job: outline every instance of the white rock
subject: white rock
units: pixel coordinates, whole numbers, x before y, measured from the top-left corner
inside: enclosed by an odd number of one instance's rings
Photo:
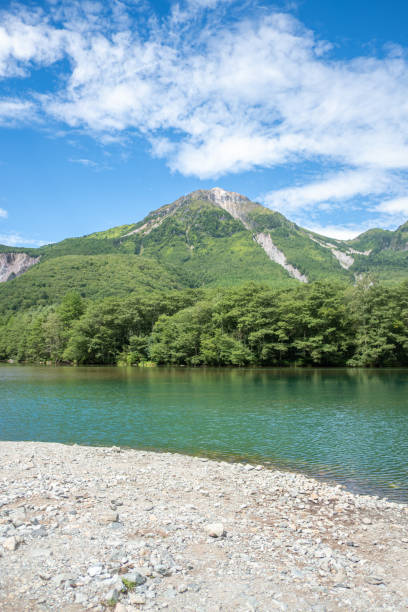
[[[119,520],[119,516],[117,512],[113,511],[107,511],[100,514],[99,519],[101,523],[105,523],[106,524],[116,522],[120,521]]]
[[[144,605],[146,602],[146,598],[141,594],[139,594],[132,592],[129,595],[129,600],[132,605]]]
[[[81,604],[85,604],[87,602],[87,598],[85,594],[80,592],[77,592],[75,595],[75,603]]]
[[[212,523],[206,525],[205,528],[206,533],[211,537],[217,538],[220,537],[224,536],[226,534],[223,523]]]
[[[13,536],[11,537],[6,538],[3,544],[4,549],[8,550],[9,551],[14,551],[18,548],[19,542],[17,538]]]

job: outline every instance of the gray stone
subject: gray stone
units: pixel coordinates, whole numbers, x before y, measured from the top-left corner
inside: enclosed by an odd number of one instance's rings
[[[171,570],[167,565],[161,564],[156,566],[155,565],[154,569],[156,572],[163,576],[170,576],[172,575],[172,571]]]
[[[23,525],[26,521],[26,515],[24,510],[20,509],[19,509],[10,514],[10,517],[14,526],[16,528]]]
[[[134,585],[139,586],[145,583],[146,581],[146,577],[140,573],[136,571],[132,571],[122,575],[122,579],[134,584]]]
[[[109,590],[106,594],[105,598],[107,602],[116,601],[114,602],[118,601],[120,595],[121,589],[116,588],[118,587],[113,587],[113,588]]]
[[[48,533],[45,527],[41,525],[37,528],[34,528],[31,532],[32,537],[38,538],[42,537],[46,537],[48,534]]]
[[[380,577],[376,576],[367,576],[365,579],[366,583],[367,583],[371,585],[376,585],[376,586],[380,585],[385,584],[384,579]]]

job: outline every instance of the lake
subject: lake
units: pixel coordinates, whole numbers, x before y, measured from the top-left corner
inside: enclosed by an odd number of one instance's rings
[[[179,452],[225,459],[264,463],[342,483],[355,492],[381,495],[396,500],[408,502],[408,370],[298,369],[199,369],[181,368],[41,367],[0,365],[0,439],[5,440],[32,440],[107,446],[118,445],[127,447]]]

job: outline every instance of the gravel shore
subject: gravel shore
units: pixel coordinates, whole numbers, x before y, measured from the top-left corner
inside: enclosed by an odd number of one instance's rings
[[[408,507],[374,497],[354,495],[346,490],[297,474],[248,465],[221,462],[174,454],[29,442],[0,442],[0,609],[4,612],[51,610],[55,611],[110,610],[228,611],[313,610],[403,610],[408,608]]]

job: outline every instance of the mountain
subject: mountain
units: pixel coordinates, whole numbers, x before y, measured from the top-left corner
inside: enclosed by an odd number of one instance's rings
[[[335,280],[352,283],[362,275],[368,273],[388,282],[398,281],[408,276],[408,222],[394,232],[375,228],[350,241],[341,241],[325,237],[300,227],[283,216],[237,193],[215,188],[195,191],[153,211],[139,222],[33,249],[0,246],[0,281],[5,281],[0,286],[0,311],[20,309],[59,301],[67,291],[74,289],[87,298],[98,298],[111,295],[124,296],[134,291],[230,286],[252,281],[283,288],[301,282],[305,283],[317,280]]]

